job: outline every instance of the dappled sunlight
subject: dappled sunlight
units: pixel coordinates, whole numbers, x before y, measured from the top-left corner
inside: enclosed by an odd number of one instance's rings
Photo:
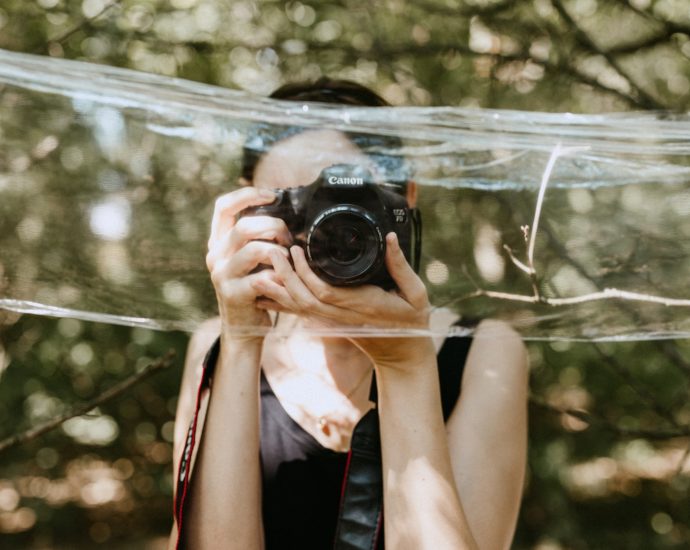
[[[37,519],[36,514],[31,508],[23,507],[10,512],[0,512],[0,532],[8,533],[19,533],[31,529],[35,524]]]
[[[641,492],[641,483],[647,480],[662,482],[671,482],[678,476],[690,478],[690,466],[686,460],[681,470],[679,466],[686,449],[679,445],[671,445],[656,449],[644,440],[635,440],[625,444],[620,444],[617,452],[611,457],[600,457],[566,467],[561,476],[566,488],[579,498],[588,499],[607,497],[616,494],[635,496]]]
[[[0,533],[17,533],[31,529],[37,520],[36,511],[42,503],[52,508],[60,508],[71,505],[86,509],[102,510],[117,514],[127,514],[135,509],[137,495],[150,495],[154,489],[154,484],[150,476],[138,473],[130,459],[120,459],[110,462],[86,455],[65,464],[65,477],[53,478],[36,475],[25,475],[12,479],[0,479]],[[170,444],[151,444],[148,452],[150,460],[166,464],[170,462]],[[100,537],[102,542],[110,538],[110,528],[108,528],[108,536]],[[102,526],[96,529],[96,536],[104,530]]]
[[[486,225],[480,227],[475,243],[474,250],[474,255],[478,270],[484,280],[494,284],[501,282],[505,273],[505,263],[504,256],[501,249],[501,234],[496,228]]]
[[[586,411],[591,404],[592,398],[591,394],[584,388],[576,385],[564,386],[560,385],[554,385],[548,389],[545,396],[548,403],[555,408],[563,410],[573,410]],[[576,432],[584,430],[588,428],[589,424],[581,419],[564,412],[559,415],[561,424],[563,428],[569,431]]]
[[[0,308],[0,427],[3,439],[51,420],[138,372],[170,346],[182,357],[189,333],[218,311],[204,260],[214,199],[236,187],[246,138],[260,125],[273,137],[280,126],[311,125],[401,137],[408,170],[390,169],[390,179],[415,180],[424,224],[421,274],[434,311],[432,331],[439,345],[448,333],[466,337],[480,318],[501,318],[527,339],[549,338],[549,343],[531,342],[529,470],[514,550],[577,550],[585,548],[682,548],[690,545],[690,462],[686,455],[689,426],[690,347],[687,285],[690,251],[690,154],[687,112],[690,106],[690,21],[684,0],[454,0],[333,2],[248,0],[0,0]],[[172,445],[181,372],[178,365],[110,402],[0,456],[0,546],[13,550],[62,549],[165,550],[172,519]],[[322,76],[354,80],[380,93],[396,109],[373,112],[266,101],[265,96],[285,82],[315,81]],[[505,330],[495,327],[474,336],[488,341],[498,357],[510,350]],[[480,372],[499,399],[509,399],[500,383],[506,373],[490,364]],[[367,152],[385,158],[392,152],[373,143]],[[410,465],[415,476],[424,472],[423,457]],[[536,217],[538,192],[544,204]],[[459,316],[464,325],[448,328]]]
[[[100,445],[107,445],[113,442],[120,432],[117,424],[114,419],[106,415],[101,415],[96,417],[87,416],[74,418],[67,421],[63,424],[63,430],[73,439],[78,442],[83,444]]]

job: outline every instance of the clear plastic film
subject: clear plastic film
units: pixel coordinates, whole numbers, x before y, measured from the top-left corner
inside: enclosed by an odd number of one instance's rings
[[[276,101],[216,87],[104,66],[0,51],[0,308],[12,312],[32,313],[170,330],[193,330],[217,313],[217,301],[205,261],[215,198],[238,188],[248,150],[262,158],[282,142],[312,130],[324,137],[314,156],[293,157],[314,164],[313,182],[322,186],[332,177],[365,179],[377,189],[403,196],[395,187],[414,180],[422,227],[419,273],[432,304],[432,328],[412,327],[374,316],[371,323],[326,322],[305,325],[304,330],[335,335],[465,334],[474,319],[505,319],[527,339],[565,339],[580,340],[683,338],[690,335],[690,238],[690,119],[684,115],[653,113],[581,115],[440,108],[358,108]],[[334,157],[336,173],[321,170],[330,135],[346,135],[356,152]],[[314,197],[287,191],[290,200],[306,208]],[[320,197],[317,202],[323,211],[346,202]],[[249,323],[238,331],[261,333],[267,328]],[[394,210],[389,194],[374,198]],[[295,214],[313,225],[318,214]],[[364,198],[351,201],[364,208]]]

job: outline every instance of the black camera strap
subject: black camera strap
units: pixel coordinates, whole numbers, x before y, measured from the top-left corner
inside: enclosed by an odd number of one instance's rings
[[[376,550],[383,519],[383,481],[381,451],[380,430],[378,408],[374,407],[363,416],[354,429],[343,482],[343,487],[334,545],[334,550]],[[374,373],[369,399],[376,404],[377,400],[376,378]]]
[[[411,264],[416,274],[419,273],[421,263],[422,229],[422,223],[420,211],[418,208],[411,208],[410,213],[412,221],[414,238],[414,253]]]

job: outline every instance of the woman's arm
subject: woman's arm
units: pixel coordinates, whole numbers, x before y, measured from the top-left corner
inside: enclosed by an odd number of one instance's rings
[[[456,485],[465,509],[469,525],[482,550],[504,550],[510,548],[520,508],[527,460],[527,412],[529,368],[527,351],[521,338],[508,324],[497,320],[485,320],[480,323],[475,332],[464,370],[460,398],[447,422],[448,439]]]
[[[209,401],[203,432],[191,479],[189,498],[186,508],[183,533],[185,547],[192,549],[218,548],[263,549],[263,532],[261,518],[261,481],[259,451],[259,384],[261,340],[239,339],[223,331],[221,335],[221,349],[213,380],[212,397]]]
[[[435,352],[432,341],[428,339],[419,339],[415,346],[418,352],[410,356],[408,365],[398,363],[394,365],[376,364],[384,483],[384,520],[387,548],[399,550],[421,550],[425,549],[444,550],[476,549],[477,545],[471,532],[455,486],[447,438],[443,420]]]
[[[273,193],[251,188],[244,188],[222,196],[216,201],[206,262],[216,293],[220,317],[220,352],[213,374],[210,393],[213,398],[204,398],[201,414],[205,419],[201,426],[197,425],[198,451],[191,456],[189,485],[184,503],[182,525],[173,530],[170,546],[175,547],[178,529],[182,532],[182,546],[194,550],[222,548],[251,550],[263,548],[263,533],[261,513],[261,484],[259,442],[259,381],[263,334],[270,325],[268,313],[257,308],[257,302],[262,300],[252,286],[253,282],[275,278],[273,269],[254,271],[259,264],[270,264],[269,253],[288,254],[283,245],[289,244],[290,236],[283,220],[259,216],[236,219],[238,213],[249,206],[269,203],[276,197]],[[187,418],[177,420],[185,423],[176,432],[178,451],[190,418],[189,405],[196,397],[196,388],[189,389],[189,380],[199,380],[199,375],[186,374],[180,405]],[[249,327],[254,329],[253,335],[242,335],[240,330]]]
[[[441,549],[451,540],[453,528],[468,529],[481,550],[504,550],[510,548],[521,503],[527,456],[527,414],[528,362],[527,351],[519,335],[506,323],[490,319],[481,322],[476,330],[464,370],[461,396],[446,425],[447,443],[439,431],[438,405],[431,403],[436,400],[437,370],[421,378],[397,376],[398,382],[387,384],[395,370],[378,369],[384,476],[389,476],[386,488],[386,542],[392,530],[396,539],[390,548],[415,547],[424,548],[430,532],[445,526],[433,527],[440,518],[457,524],[449,527],[450,535],[438,538]],[[445,505],[443,486],[448,481],[444,455],[448,452],[452,468],[452,479],[462,503],[462,518],[451,519],[452,506]],[[428,467],[437,479],[442,492],[424,480]],[[440,461],[435,468],[430,463],[438,449]],[[424,536],[424,544],[415,544],[415,536]],[[431,527],[423,525],[427,514],[438,516],[427,519]],[[391,482],[406,479],[399,469],[408,475],[407,482]],[[430,413],[433,417],[425,421],[422,415]],[[428,445],[432,450],[423,451],[422,445]],[[402,509],[390,511],[391,505]],[[424,370],[428,372],[429,356]]]

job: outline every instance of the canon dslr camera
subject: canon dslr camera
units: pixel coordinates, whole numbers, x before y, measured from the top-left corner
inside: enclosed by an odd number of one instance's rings
[[[247,208],[240,215],[265,215],[283,219],[292,235],[295,243],[302,247],[312,270],[323,280],[333,285],[344,286],[373,284],[388,290],[397,287],[386,269],[384,260],[386,251],[385,235],[392,231],[396,232],[403,254],[417,272],[421,247],[421,222],[418,209],[409,207],[405,197],[396,191],[393,184],[376,184],[367,170],[355,165],[339,164],[324,169],[315,182],[305,186],[275,190],[276,200],[273,204]]]

